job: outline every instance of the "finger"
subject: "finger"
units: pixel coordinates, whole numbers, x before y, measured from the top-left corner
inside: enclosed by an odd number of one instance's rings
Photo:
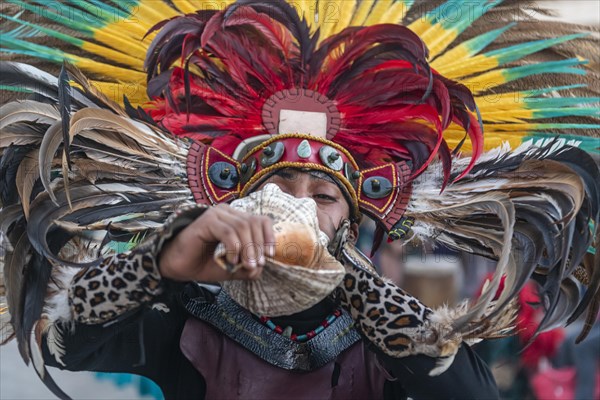
[[[252,238],[252,244],[255,250],[256,257],[258,258],[257,262],[258,266],[264,266],[265,262],[265,243],[264,236],[263,221],[264,217],[254,216],[249,221],[251,230]]]
[[[225,246],[227,262],[235,266],[240,263],[240,255],[242,239],[238,236],[238,232],[232,223],[226,218],[209,225],[209,230],[211,231],[211,235]]]
[[[251,224],[248,220],[234,216],[229,216],[236,221],[233,225],[240,240],[240,248],[241,262],[244,267],[253,269],[258,266],[258,259],[256,245],[253,239],[253,233]]]
[[[242,280],[254,280],[259,279],[262,273],[263,269],[262,267],[257,267],[250,269],[244,268],[237,271],[232,275],[231,279]]]
[[[265,248],[265,254],[270,257],[274,257],[275,253],[275,247],[276,243],[274,230],[273,227],[273,220],[268,217],[263,217],[261,225]]]
[[[263,268],[264,267],[260,266],[255,269],[256,270],[251,271],[248,277],[249,280],[255,280],[259,279],[262,274],[263,270]]]
[[[243,268],[230,275],[227,279],[230,280],[255,280],[261,277],[263,269],[261,266],[256,268]]]
[[[228,261],[237,265],[241,263],[243,267],[250,268],[255,268],[257,264],[257,256],[253,242],[251,225],[247,219],[249,214],[240,212],[229,207],[219,207],[216,216],[219,224],[225,224],[227,227],[226,231],[232,230],[235,232],[230,235],[232,239],[225,237],[216,238],[226,244],[228,256]]]

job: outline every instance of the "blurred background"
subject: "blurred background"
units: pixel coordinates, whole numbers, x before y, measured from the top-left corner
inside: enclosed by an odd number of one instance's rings
[[[597,321],[587,340],[575,347],[574,340],[581,326],[581,320],[566,329],[559,329],[545,333],[531,341],[539,316],[535,305],[538,300],[535,287],[531,285],[524,290],[519,300],[522,306],[518,324],[519,334],[513,337],[476,345],[476,350],[490,365],[500,388],[503,399],[559,399],[600,400],[600,323]],[[494,263],[479,257],[454,253],[443,249],[429,252],[407,245],[384,243],[377,255],[376,264],[381,267],[381,272],[432,307],[476,296],[488,274],[493,271]],[[75,399],[147,399],[162,398],[159,390],[151,381],[135,376],[119,374],[72,373],[51,368],[51,373],[59,385]],[[25,366],[14,341],[0,348],[0,400],[27,399],[53,399],[52,395],[38,379],[33,369]],[[568,1],[539,1],[543,6],[556,10],[558,18],[565,21],[600,26],[600,0],[574,0]],[[361,247],[368,255],[372,239],[372,226],[366,223],[361,232]]]

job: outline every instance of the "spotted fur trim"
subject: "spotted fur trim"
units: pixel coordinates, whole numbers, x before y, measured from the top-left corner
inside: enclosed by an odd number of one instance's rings
[[[205,206],[191,205],[176,211],[160,229],[156,230],[150,237],[131,251],[113,255],[104,259],[100,265],[81,269],[62,266],[55,267],[50,285],[44,310],[44,318],[48,320],[49,326],[58,322],[65,326],[76,322],[87,324],[105,323],[143,304],[150,303],[165,290],[157,262],[160,252],[167,241],[201,214],[206,208]]]

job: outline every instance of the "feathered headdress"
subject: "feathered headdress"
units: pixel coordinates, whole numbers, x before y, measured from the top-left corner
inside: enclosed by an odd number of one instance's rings
[[[444,186],[449,180],[452,154],[442,134],[452,123],[463,128],[473,144],[472,166],[482,150],[483,138],[474,100],[467,88],[440,75],[429,67],[427,50],[420,38],[406,27],[390,24],[347,28],[320,41],[319,30],[313,31],[288,3],[241,1],[222,11],[203,11],[174,18],[156,25],[150,32],[161,29],[149,49],[145,65],[148,72],[148,94],[154,100],[148,107],[149,114],[157,123],[176,135],[197,140],[188,159],[189,180],[197,182],[197,190],[193,190],[196,201],[213,204],[243,195],[270,173],[282,167],[305,167],[321,169],[337,177],[351,200],[356,214],[360,210],[374,217],[388,232],[399,222],[410,196],[410,181],[438,157],[443,161]]]
[[[0,310],[3,342],[16,334],[23,358],[32,359],[40,376],[60,394],[37,356],[42,332],[52,332],[52,310],[43,304],[53,264],[95,263],[108,252],[125,248],[156,227],[175,209],[186,203],[216,204],[244,195],[274,170],[285,167],[320,169],[336,177],[357,213],[367,213],[396,239],[409,230],[424,239],[498,259],[498,270],[479,300],[453,322],[454,331],[473,337],[494,329],[484,324],[501,315],[507,303],[531,276],[541,284],[546,316],[539,329],[548,329],[572,320],[587,310],[593,320],[599,307],[600,270],[597,257],[585,252],[598,234],[600,175],[591,154],[598,157],[598,71],[587,66],[594,39],[587,28],[546,22],[541,30],[518,1],[440,2],[331,0],[299,2],[298,10],[284,1],[266,2],[241,0],[221,10],[206,9],[200,1],[79,1],[47,8],[27,2],[11,0],[5,8],[2,51],[7,57],[71,63],[58,78],[29,65],[12,62],[0,63],[0,86],[29,94],[30,99],[2,106],[0,149],[0,189],[3,241],[6,251],[2,265],[9,313]],[[496,303],[491,303],[503,275],[507,287]],[[42,15],[49,23],[30,22],[34,14]]]

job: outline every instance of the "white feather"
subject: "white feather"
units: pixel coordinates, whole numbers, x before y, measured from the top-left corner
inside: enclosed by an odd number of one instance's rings
[[[62,335],[56,325],[50,322],[46,330],[46,342],[50,353],[60,365],[67,367],[63,361],[66,351],[64,344]]]
[[[51,295],[46,298],[43,312],[43,316],[49,320],[51,324],[58,322],[69,323],[73,321],[73,314],[69,302],[69,290],[74,276],[82,269],[62,266],[54,266],[48,290]]]
[[[24,121],[51,124],[61,118],[58,110],[55,106],[30,100],[25,100],[8,103],[0,107],[0,116],[3,116],[0,120],[0,130],[11,124]]]

